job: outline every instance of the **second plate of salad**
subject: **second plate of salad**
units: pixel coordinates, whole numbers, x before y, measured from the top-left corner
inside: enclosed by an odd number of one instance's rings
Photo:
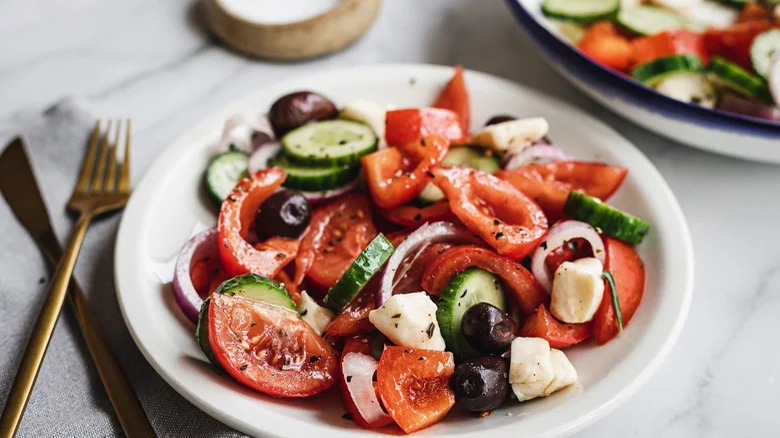
[[[116,251],[116,271],[120,303],[131,333],[151,364],[178,392],[218,419],[249,434],[341,436],[370,433],[475,434],[550,436],[570,433],[611,410],[649,377],[677,338],[690,301],[692,270],[690,239],[678,205],[653,166],[613,131],[560,103],[497,78],[456,68],[420,66],[374,66],[331,72],[266,88],[224,109],[197,126],[159,159],[137,190],[122,221]]]

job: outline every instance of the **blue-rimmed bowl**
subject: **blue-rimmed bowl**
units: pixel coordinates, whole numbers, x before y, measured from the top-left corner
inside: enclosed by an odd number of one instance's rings
[[[688,145],[716,153],[757,161],[780,163],[780,123],[740,115],[703,107],[669,98],[642,84],[596,63],[569,44],[553,23],[541,13],[541,0],[506,0],[515,17],[536,45],[547,62],[573,84],[599,102],[620,115],[658,134]]]

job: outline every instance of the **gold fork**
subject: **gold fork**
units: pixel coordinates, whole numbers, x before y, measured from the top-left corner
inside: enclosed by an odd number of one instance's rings
[[[92,220],[98,215],[119,209],[125,205],[130,195],[130,119],[125,124],[124,157],[120,165],[117,160],[117,150],[123,123],[117,120],[113,143],[109,140],[112,122],[108,121],[104,134],[100,135],[100,122],[97,123],[93,131],[76,185],[67,205],[68,209],[79,213],[78,219],[70,235],[20,364],[0,420],[0,438],[10,438],[15,435],[39,371],[40,367],[65,298],[76,261],[87,229]]]

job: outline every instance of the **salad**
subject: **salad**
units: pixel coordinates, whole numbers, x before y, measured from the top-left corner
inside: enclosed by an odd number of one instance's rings
[[[195,337],[208,361],[243,385],[273,397],[303,398],[337,387],[348,419],[369,430],[395,424],[408,434],[441,421],[453,407],[484,415],[504,404],[544,397],[576,383],[578,374],[563,350],[591,339],[583,348],[595,348],[619,336],[638,308],[645,289],[645,267],[634,248],[648,232],[648,223],[604,203],[621,185],[629,170],[604,163],[577,161],[547,137],[549,127],[545,118],[492,117],[483,127],[471,132],[469,99],[462,70],[458,67],[431,107],[392,109],[362,99],[340,107],[320,94],[304,90],[280,97],[263,116],[236,115],[228,120],[214,156],[204,173],[203,187],[218,213],[217,225],[192,237],[181,249],[175,266],[174,289],[179,308],[196,326]]]
[[[561,32],[585,54],[598,63],[629,76],[667,96],[681,101],[780,123],[780,9],[780,2],[776,0],[751,1],[747,0],[582,0],[543,0],[542,11],[559,25]]]

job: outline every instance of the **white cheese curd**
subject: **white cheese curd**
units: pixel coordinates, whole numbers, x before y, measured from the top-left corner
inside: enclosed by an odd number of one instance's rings
[[[553,280],[550,310],[555,317],[564,322],[571,323],[580,323],[590,321],[593,317],[602,301],[604,290],[604,282],[601,277],[603,270],[602,262],[595,258],[585,258],[570,262],[564,262],[555,271]]]
[[[385,139],[385,118],[386,110],[375,102],[363,99],[357,99],[347,103],[342,109],[339,116],[340,118],[364,123],[370,126],[378,138],[378,148],[383,149],[387,147]]]
[[[512,120],[484,127],[481,131],[472,136],[471,141],[472,144],[495,150],[500,152],[521,150],[545,136],[549,130],[549,125],[546,119],[537,117]]]
[[[545,395],[549,395],[572,384],[577,383],[578,375],[576,370],[566,356],[561,350],[551,349],[550,354],[550,359],[554,369],[555,376],[548,386],[545,390]]]
[[[330,309],[321,306],[304,291],[301,294],[300,302],[298,305],[298,309],[301,315],[301,318],[313,328],[315,332],[322,335],[330,322],[331,322],[335,315]]]
[[[512,341],[511,345],[509,375],[509,382],[518,400],[523,401],[546,395],[545,391],[553,380],[555,376],[555,370],[551,360],[549,343],[545,340],[540,338],[530,338],[518,337]]]
[[[437,307],[425,292],[393,295],[379,308],[370,312],[369,319],[375,327],[397,345],[408,348],[445,351],[445,344],[436,317]]]

